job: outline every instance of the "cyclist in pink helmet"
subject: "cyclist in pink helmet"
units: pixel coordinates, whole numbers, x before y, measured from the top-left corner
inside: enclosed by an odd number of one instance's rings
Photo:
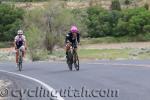
[[[75,26],[71,26],[70,32],[68,33],[67,33],[65,41],[66,45],[66,58],[68,54],[67,55],[68,48],[69,50],[68,43],[70,42],[72,47],[76,50],[74,51],[77,51],[77,46],[80,42],[80,35],[77,27]]]

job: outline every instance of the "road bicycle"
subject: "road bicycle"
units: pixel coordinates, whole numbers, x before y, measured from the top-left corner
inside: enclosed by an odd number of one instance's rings
[[[69,43],[70,47],[69,45],[69,49],[67,53],[67,63],[70,71],[72,71],[73,67],[73,64],[74,66],[77,72],[78,70],[79,72],[79,58],[77,53],[74,48],[75,47],[72,47],[71,43]]]

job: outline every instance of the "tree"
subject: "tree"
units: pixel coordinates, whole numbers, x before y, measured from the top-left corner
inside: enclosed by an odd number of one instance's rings
[[[96,7],[92,7],[88,9],[87,13],[88,13],[87,21],[88,35],[91,37],[98,37],[105,36],[109,34],[110,34],[111,26],[111,24],[109,22],[110,17],[108,12],[106,11],[108,10],[105,10],[97,6]]]
[[[111,9],[114,10],[119,10],[120,11],[121,10],[121,6],[119,0],[112,0]]]
[[[130,4],[131,3],[130,0],[125,0],[124,3],[127,7],[127,9]]]
[[[5,4],[0,4],[0,41],[11,41],[13,40],[15,35],[16,35],[17,30],[21,28],[22,27],[23,17],[24,12],[23,10],[19,8],[15,8],[14,6]]]
[[[88,33],[89,37],[94,37],[94,38],[98,37],[111,36],[115,36],[119,37],[122,36],[135,36],[144,35],[144,33],[149,33],[150,17],[150,11],[145,9],[146,8],[141,7],[139,8],[127,9],[120,11],[115,10],[109,11],[103,9],[99,7],[90,7],[87,11],[88,15],[87,20],[87,24],[86,24],[88,29]]]
[[[129,5],[131,3],[130,0],[126,0],[124,1],[125,5]]]
[[[144,32],[146,33],[150,33],[150,25],[145,25],[143,28]]]
[[[148,10],[149,10],[149,4],[147,3],[145,3],[144,8]]]

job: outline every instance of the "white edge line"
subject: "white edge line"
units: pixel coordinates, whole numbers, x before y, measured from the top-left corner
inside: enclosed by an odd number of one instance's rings
[[[55,94],[55,98],[53,99],[61,100],[65,100],[56,92],[55,91],[52,87],[51,87],[45,83],[37,79],[24,75],[16,73],[3,70],[0,70],[2,72],[3,72],[15,75],[26,78],[27,79],[34,81],[40,84],[46,88],[47,88],[49,92],[53,92],[58,94]],[[53,94],[53,96],[54,96],[54,95]],[[57,98],[56,99],[56,97],[57,97]]]

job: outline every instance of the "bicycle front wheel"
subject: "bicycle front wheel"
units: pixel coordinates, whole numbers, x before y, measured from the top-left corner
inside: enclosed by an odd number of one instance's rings
[[[67,63],[70,71],[72,71],[73,58],[73,56],[71,52],[68,52]]]
[[[22,63],[19,63],[18,65],[19,71],[22,71]]]
[[[22,56],[22,52],[19,48],[19,52],[18,63],[18,68],[20,72],[22,69],[22,63],[23,59]]]

